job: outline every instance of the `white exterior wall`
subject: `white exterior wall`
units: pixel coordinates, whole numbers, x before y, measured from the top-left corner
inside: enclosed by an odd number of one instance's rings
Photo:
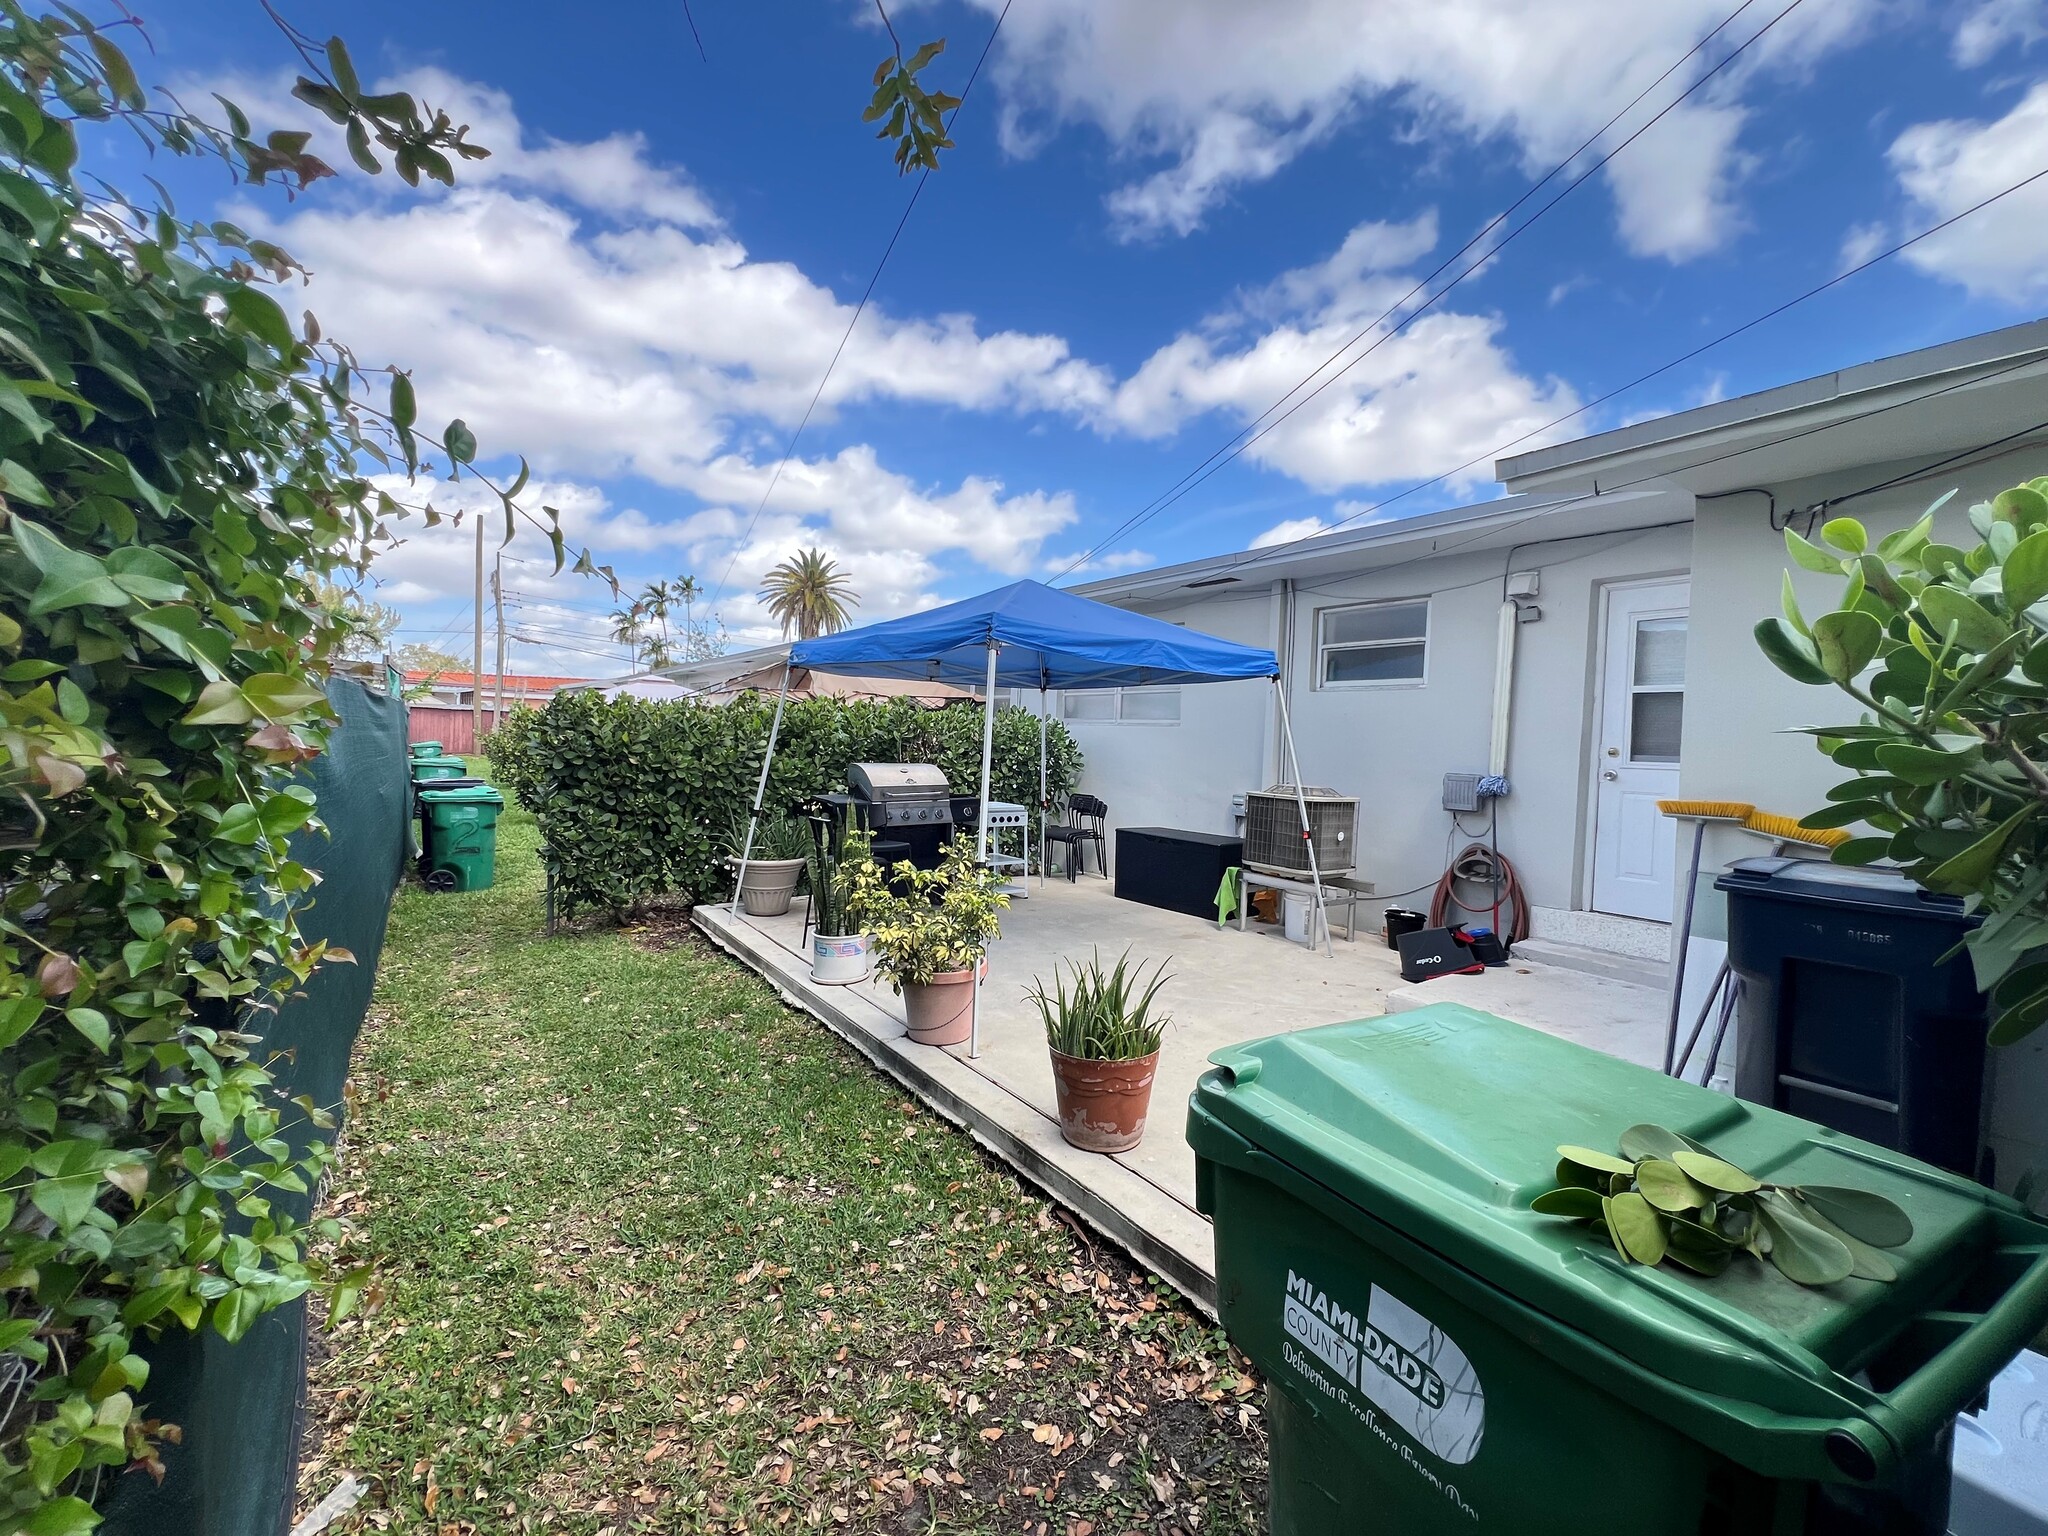
[[[1501,582],[1510,552],[1495,548],[1297,585],[1288,696],[1305,780],[1361,799],[1359,876],[1374,883],[1384,899],[1420,886],[1404,903],[1425,900],[1451,854],[1463,846],[1440,803],[1444,773],[1487,771]],[[1609,582],[1685,575],[1691,530],[1682,526],[1515,548],[1512,569],[1541,571],[1540,620],[1520,626],[1508,775],[1514,791],[1500,806],[1499,840],[1537,909],[1583,907],[1590,743],[1601,589]],[[1083,787],[1109,803],[1112,826],[1161,825],[1230,833],[1232,796],[1272,781],[1266,685],[1236,683],[1185,687],[1179,725],[1068,721],[1085,755]],[[1325,606],[1424,597],[1431,599],[1425,682],[1342,688],[1317,688],[1316,613]],[[1273,647],[1279,600],[1274,594],[1235,586],[1146,612],[1230,639]],[[1485,814],[1463,817],[1468,833],[1483,828]]]
[[[1781,535],[1768,529],[1764,497],[1746,496],[1700,503],[1695,526],[1691,655],[1703,661],[1692,666],[1682,751],[1682,795],[1689,799],[1738,799],[1796,819],[1824,803],[1827,789],[1850,776],[1819,753],[1810,737],[1788,734],[1791,727],[1855,720],[1860,710],[1837,690],[1800,685],[1774,668],[1757,649],[1751,631],[1758,619],[1778,613],[1782,572],[1791,567]],[[2003,1188],[2033,1164],[2048,1163],[2048,1040],[2040,1035],[1994,1055],[1991,1136]],[[1838,514],[1857,517],[1877,537],[1914,522],[1934,499],[1953,485],[1961,488],[1937,517],[1937,537],[1967,549],[1979,541],[1967,523],[1967,506],[2046,468],[2032,458],[2014,457],[1933,478],[1844,505]],[[1717,939],[1726,933],[1724,909],[1710,879],[1728,860],[1765,854],[1771,849],[1755,838],[1717,827],[1709,832],[1698,932]],[[1781,508],[1802,506],[1886,479],[1886,466],[1860,466],[1833,475],[1771,486]],[[1841,580],[1794,568],[1794,586],[1808,619],[1836,605]]]

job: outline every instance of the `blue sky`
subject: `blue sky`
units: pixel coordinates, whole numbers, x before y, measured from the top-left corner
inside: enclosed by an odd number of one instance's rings
[[[801,545],[822,544],[847,566],[871,618],[1063,568],[1176,481],[1455,249],[1731,12],[1739,0],[1375,0],[1015,0],[939,173],[926,190],[796,454],[757,521],[763,490],[911,191],[857,118],[885,42],[873,9],[841,0],[692,0],[709,62],[699,57],[679,3],[591,8],[359,1],[285,7],[310,32],[343,31],[364,74],[407,85],[469,122],[496,154],[452,195],[348,174],[291,205],[182,168],[173,184],[187,212],[214,206],[274,233],[316,272],[305,302],[367,358],[412,368],[426,417],[468,419],[489,458],[523,451],[578,537],[631,582],[693,572],[738,644],[768,638],[753,591],[762,569]],[[2048,163],[2048,0],[1800,0],[1761,39],[1488,264],[1245,457],[1095,556],[1090,571],[1190,558],[1324,526],[1471,458],[1481,467],[1400,504],[1411,512],[1497,495],[1484,464],[1515,438]],[[2048,291],[2048,182],[1550,435],[1563,437],[2032,317]],[[285,47],[252,0],[186,0],[147,21],[157,81],[235,94],[262,124],[297,120]],[[605,588],[514,566],[519,669],[605,674],[625,660],[604,638]],[[409,638],[468,652],[466,537],[419,533],[378,567]],[[927,83],[957,92],[987,39],[1001,0],[939,0],[891,9],[906,41],[949,40]],[[1603,142],[1613,145],[1781,11],[1788,0],[1757,0]],[[109,172],[134,177],[126,150],[107,147]]]

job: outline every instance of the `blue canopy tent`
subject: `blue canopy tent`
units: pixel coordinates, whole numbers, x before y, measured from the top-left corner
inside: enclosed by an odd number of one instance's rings
[[[1279,666],[1272,651],[1237,644],[1026,580],[942,607],[795,644],[789,653],[739,869],[743,879],[787,697],[789,673],[795,668],[858,676],[942,682],[985,690],[977,854],[985,860],[996,689],[1008,687],[1037,689],[1041,696],[1041,801],[1045,790],[1045,694],[1049,692],[1255,679],[1279,680]],[[1322,894],[1284,693],[1275,686],[1284,741],[1298,798],[1317,908],[1317,927],[1329,944]],[[971,1051],[978,1055],[978,1014]]]

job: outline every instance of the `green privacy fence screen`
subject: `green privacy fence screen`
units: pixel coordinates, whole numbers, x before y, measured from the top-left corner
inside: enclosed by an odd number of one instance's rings
[[[321,966],[303,991],[268,1019],[244,1026],[264,1033],[264,1054],[286,1053],[274,1069],[287,1096],[307,1095],[338,1113],[352,1048],[369,1003],[391,898],[404,866],[409,815],[405,705],[397,697],[339,678],[327,690],[341,722],[307,776],[329,835],[298,834],[291,855],[323,877],[299,922],[308,943],[324,939],[354,952],[358,963]],[[167,1474],[160,1488],[139,1472],[126,1473],[104,1502],[103,1536],[278,1536],[290,1527],[303,1393],[307,1319],[302,1301],[265,1315],[237,1345],[210,1333],[169,1335],[150,1351],[153,1370],[142,1400],[149,1415],[183,1427],[183,1445],[163,1448]],[[311,1197],[279,1194],[274,1198],[304,1218]],[[280,1133],[303,1140],[310,1128]]]

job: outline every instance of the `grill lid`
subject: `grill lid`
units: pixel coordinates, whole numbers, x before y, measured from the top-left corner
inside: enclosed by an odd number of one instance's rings
[[[906,795],[946,797],[949,783],[944,774],[936,765],[927,763],[855,763],[848,769],[848,785],[853,792],[871,801]]]

